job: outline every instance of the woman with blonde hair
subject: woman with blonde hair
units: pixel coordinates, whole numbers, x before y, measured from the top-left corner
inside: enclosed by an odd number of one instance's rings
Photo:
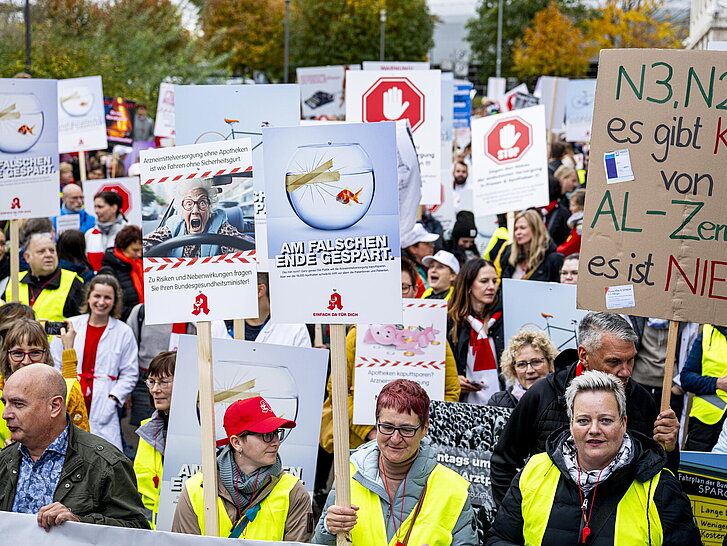
[[[555,282],[559,282],[559,273],[564,257],[556,251],[556,247],[549,236],[541,216],[537,211],[530,209],[517,214],[515,218],[512,243],[503,250],[499,258],[499,263],[501,270],[501,278],[507,278]]]
[[[514,408],[527,390],[537,381],[554,371],[554,360],[559,352],[548,336],[543,331],[525,330],[519,330],[510,340],[501,358],[501,372],[508,387],[504,390],[494,393],[487,404],[493,406]]]

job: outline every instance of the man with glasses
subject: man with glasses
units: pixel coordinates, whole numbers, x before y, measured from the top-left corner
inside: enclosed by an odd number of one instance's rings
[[[254,244],[254,239],[240,232],[230,223],[224,210],[215,207],[217,200],[217,192],[210,179],[197,178],[175,185],[176,195],[174,202],[176,213],[168,218],[165,223],[144,238],[143,243],[144,252],[148,251],[158,244],[166,240],[187,235],[217,234],[235,237]],[[172,249],[166,257],[183,257],[187,258],[208,257],[237,252],[240,249],[230,246],[203,243],[184,246]]]
[[[83,191],[80,186],[74,183],[69,183],[62,189],[60,216],[53,218],[54,228],[58,234],[65,229],[78,229],[84,233],[94,227],[96,222],[96,218],[87,212],[84,207],[84,196]],[[58,223],[60,217],[67,217],[62,220],[62,228],[59,232]],[[68,223],[73,216],[78,218],[77,223]]]
[[[288,429],[294,428],[297,423],[276,416],[272,408],[261,396],[235,401],[225,412],[223,423],[227,438],[217,443],[224,446],[217,457],[218,527],[216,536],[257,540],[307,542],[313,530],[313,517],[310,497],[299,479],[283,471],[278,451]],[[203,476],[197,473],[186,481],[178,502],[172,525],[172,532],[201,535],[204,528]]]

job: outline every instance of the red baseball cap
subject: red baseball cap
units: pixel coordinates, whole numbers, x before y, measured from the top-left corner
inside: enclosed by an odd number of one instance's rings
[[[272,408],[261,396],[236,401],[227,408],[223,420],[223,425],[228,438],[217,441],[217,446],[220,447],[228,444],[230,438],[246,431],[263,434],[273,432],[280,428],[294,428],[296,423],[290,420],[277,417]]]

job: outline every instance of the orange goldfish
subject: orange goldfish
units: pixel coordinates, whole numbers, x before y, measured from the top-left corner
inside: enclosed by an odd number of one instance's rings
[[[28,125],[24,124],[18,128],[18,132],[24,135],[29,134],[33,135],[33,131],[35,126],[29,127]]]
[[[343,204],[351,204],[352,201],[358,204],[362,204],[358,199],[358,198],[363,188],[361,188],[355,193],[348,189],[343,189],[336,197],[337,201]]]

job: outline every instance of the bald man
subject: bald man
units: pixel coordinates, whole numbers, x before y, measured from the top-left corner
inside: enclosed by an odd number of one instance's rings
[[[5,407],[2,417],[6,420],[13,444],[0,452],[0,511],[37,514],[38,525],[48,531],[51,527],[71,521],[126,527],[149,528],[137,487],[131,462],[110,443],[73,425],[68,418],[65,405],[66,383],[59,371],[45,364],[32,364],[18,370],[7,380],[2,396]]]
[[[96,218],[88,213],[84,208],[84,196],[83,191],[80,186],[74,183],[70,183],[63,187],[61,200],[62,202],[60,216],[53,219],[55,231],[58,233],[67,229],[78,229],[84,233],[95,226]],[[68,216],[69,217],[61,220],[61,228],[59,231],[58,218]],[[69,215],[76,215],[77,221],[74,217]]]

